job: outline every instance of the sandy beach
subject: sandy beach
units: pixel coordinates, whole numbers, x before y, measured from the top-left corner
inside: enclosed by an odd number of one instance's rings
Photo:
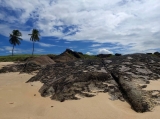
[[[155,107],[152,112],[141,113],[137,113],[131,109],[129,104],[126,102],[122,102],[118,100],[114,101],[110,100],[110,96],[106,93],[98,93],[97,96],[90,98],[83,98],[79,100],[71,100],[63,102],[60,102],[52,100],[48,97],[47,98],[41,97],[38,91],[42,85],[42,83],[38,82],[29,83],[25,83],[28,79],[35,75],[33,74],[26,74],[24,73],[20,74],[17,72],[15,73],[4,73],[0,74],[0,119],[160,119],[160,106]],[[156,81],[151,81],[151,83],[147,86],[146,90],[160,90],[160,80]],[[0,63],[0,68],[8,64],[12,64],[12,62],[7,63],[1,62]]]

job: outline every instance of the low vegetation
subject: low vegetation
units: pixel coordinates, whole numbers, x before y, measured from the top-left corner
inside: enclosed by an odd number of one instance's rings
[[[34,56],[33,56],[29,54],[22,54],[20,55],[15,55],[11,56],[13,55],[4,56],[0,56],[0,62],[11,62],[22,61],[26,61],[28,58],[33,57],[37,57],[42,55],[34,54]],[[99,58],[94,55],[90,55],[84,54],[80,56],[82,57],[80,58],[85,59],[94,59]],[[58,55],[52,54],[47,54],[47,56],[54,60],[54,58]]]
[[[31,57],[32,57],[32,55],[24,54],[22,55],[16,55],[10,56],[12,55],[6,56],[0,56],[0,62],[11,62],[20,61],[24,61]],[[34,57],[41,56],[39,55],[34,55]]]

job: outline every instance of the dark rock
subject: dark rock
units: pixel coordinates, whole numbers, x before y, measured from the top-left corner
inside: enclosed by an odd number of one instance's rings
[[[103,93],[104,91],[104,93],[108,92],[109,89],[104,89]]]
[[[0,68],[0,73],[4,73],[13,72],[21,72],[24,66],[23,62],[22,64],[17,63],[16,65],[14,64],[5,66],[4,68],[3,66],[1,70]]]
[[[148,55],[152,55],[152,53],[145,53]]]
[[[51,54],[46,55],[51,58],[53,60],[56,56],[57,55]]]
[[[112,56],[112,54],[99,54],[97,55],[96,56],[96,57],[103,58],[107,58]]]
[[[66,51],[64,52],[66,52],[73,55],[73,56],[77,58],[82,58],[80,57],[82,56],[78,55],[83,53],[79,53],[75,51],[69,50],[71,49],[66,49]]]
[[[49,63],[51,62],[45,63],[49,60],[46,59],[43,66],[43,62],[37,63],[37,60],[28,59],[28,61],[23,64],[19,64],[6,67],[1,69],[0,72],[11,71],[31,72],[35,70],[40,70],[37,75],[28,80],[27,82],[40,81],[44,84],[39,91],[42,97],[51,96],[51,99],[60,101],[62,102],[66,100],[76,100],[81,99],[76,96],[78,95],[82,97],[91,97],[95,96],[95,93],[102,92],[106,92],[110,95],[112,100],[116,100],[118,99],[123,101],[126,100],[132,107],[135,111],[140,112],[144,112],[149,111],[155,106],[155,102],[156,96],[153,96],[151,92],[142,90],[142,87],[138,84],[148,84],[150,80],[155,80],[160,78],[160,58],[153,55],[141,54],[124,55],[118,57],[112,56],[114,57],[91,59],[79,59],[72,55],[73,51],[67,50],[61,59],[66,58],[66,57],[71,58],[69,61],[65,60],[64,62],[56,63]]]
[[[83,53],[82,52],[78,52],[78,54],[83,55]]]
[[[141,85],[141,88],[146,88],[148,86],[146,85]]]
[[[62,102],[66,100],[76,100],[80,99],[75,96],[79,95],[83,97],[90,97],[95,96],[92,92],[108,92],[112,100],[116,100],[118,99],[122,101],[127,100],[125,101],[129,102],[133,109],[138,112],[143,112],[150,111],[154,106],[154,100],[152,100],[153,96],[147,91],[142,90],[142,88],[147,86],[140,86],[137,84],[142,84],[149,83],[149,80],[154,79],[160,79],[160,73],[158,69],[160,66],[156,63],[160,62],[160,59],[151,55],[143,54],[134,54],[132,55],[127,55],[116,57],[110,57],[106,59],[93,59],[77,60],[64,63],[59,63],[51,65],[47,65],[45,68],[41,69],[37,75],[31,78],[28,82],[36,81],[40,81],[45,84],[43,86],[39,91],[42,96],[51,96],[51,99],[58,100]]]
[[[154,52],[154,55],[158,56],[159,57],[160,57],[160,53],[158,52]]]
[[[151,97],[147,91],[141,90],[141,87],[133,82],[132,83],[128,81],[124,80],[122,80],[124,79],[120,77],[118,80],[119,85],[121,88],[123,92],[126,96],[133,109],[138,112],[144,112],[151,111],[155,105],[154,106],[154,102],[151,98]]]
[[[117,53],[116,52],[115,56],[121,56],[121,54]]]
[[[146,84],[150,84],[150,81],[146,81]]]
[[[73,61],[77,59],[81,58],[82,53],[79,53],[75,51],[69,50],[71,49],[66,49],[66,51],[65,51],[59,55],[55,57],[54,56],[54,61],[57,62],[66,62]]]

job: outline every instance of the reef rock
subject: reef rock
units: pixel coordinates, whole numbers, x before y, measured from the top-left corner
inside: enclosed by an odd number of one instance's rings
[[[133,54],[131,55],[126,55],[117,57],[115,56],[109,58],[99,59],[94,59],[78,60],[69,62],[52,64],[53,65],[48,65],[44,68],[40,70],[38,74],[27,81],[28,82],[36,81],[40,81],[44,84],[39,91],[42,96],[51,96],[51,100],[52,99],[58,100],[62,102],[66,100],[75,99],[77,100],[81,97],[90,97],[94,96],[99,92],[109,93],[112,98],[109,99],[114,100],[118,99],[122,101],[127,101],[131,105],[134,110],[138,112],[142,112],[151,111],[156,104],[157,99],[150,91],[146,91],[142,90],[142,87],[138,84],[148,84],[150,80],[156,80],[160,78],[160,58],[153,56],[145,54]]]

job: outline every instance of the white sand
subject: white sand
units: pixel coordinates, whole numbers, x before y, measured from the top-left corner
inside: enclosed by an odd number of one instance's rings
[[[33,76],[33,75],[26,74],[12,73],[7,73],[5,74],[0,74],[0,119],[160,119],[160,106],[155,107],[153,111],[154,112],[141,113],[137,113],[133,111],[128,103],[119,101],[113,101],[109,100],[110,96],[106,93],[100,93],[96,96],[91,98],[84,98],[80,100],[68,101],[63,102],[63,103],[56,101],[50,100],[50,98],[45,98],[41,97],[38,91],[39,89],[42,85],[40,82],[27,83],[25,83],[29,78]],[[4,63],[0,63],[0,65],[2,64]]]
[[[150,80],[150,84],[148,84],[146,88],[143,89],[146,90],[160,90],[160,79],[156,80]]]

